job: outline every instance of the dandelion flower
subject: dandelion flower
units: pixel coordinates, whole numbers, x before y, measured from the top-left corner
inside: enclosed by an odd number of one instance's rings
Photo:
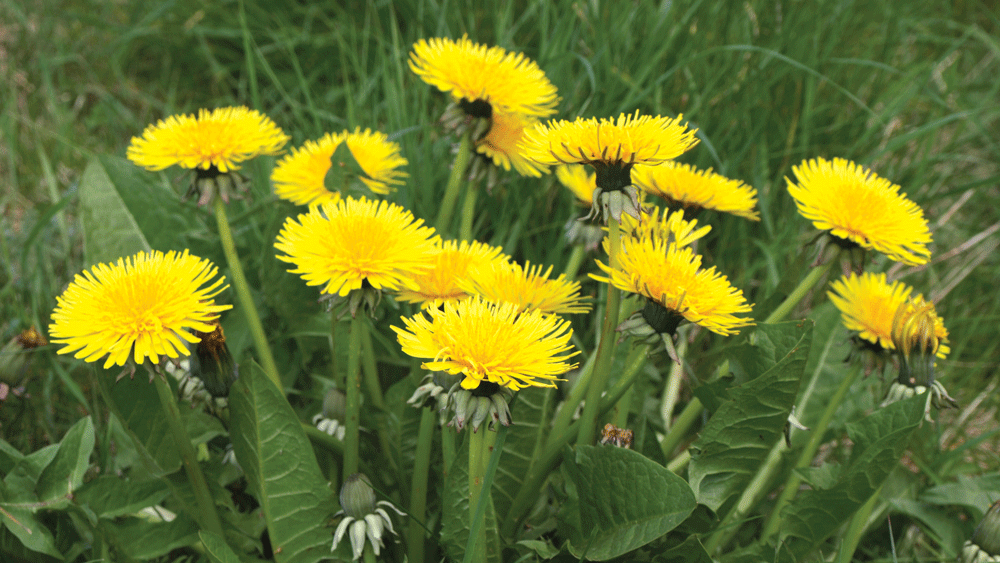
[[[209,170],[213,168],[222,174],[239,169],[241,163],[260,155],[277,155],[289,139],[271,119],[254,110],[243,107],[226,107],[213,110],[200,109],[197,115],[174,115],[146,128],[141,137],[133,137],[127,151],[127,158],[137,165],[153,171],[162,170],[174,165],[190,169]]]
[[[841,313],[843,323],[848,330],[857,331],[859,337],[886,350],[895,350],[892,338],[893,321],[899,309],[910,302],[913,289],[903,282],[897,281],[888,284],[885,273],[865,273],[859,276],[853,273],[831,283],[831,290],[827,294],[831,300]],[[940,340],[946,340],[948,334],[941,319],[936,317],[936,330]],[[940,345],[938,352],[939,357],[944,358],[949,350],[948,345]],[[922,295],[911,298],[923,302]]]
[[[459,281],[459,286],[471,294],[479,295],[492,302],[504,302],[516,304],[521,311],[531,311],[536,310],[546,314],[562,314],[585,313],[590,311],[590,307],[581,301],[579,282],[568,280],[562,273],[557,279],[549,279],[553,266],[542,272],[540,264],[533,266],[529,263],[524,267],[514,262],[502,261],[495,262],[471,272],[467,278]]]
[[[514,391],[527,387],[554,387],[559,376],[578,366],[567,362],[575,353],[569,343],[572,333],[570,323],[554,315],[545,315],[538,311],[523,312],[513,303],[495,304],[476,297],[454,303],[445,303],[444,309],[428,309],[412,318],[403,318],[405,329],[392,326],[405,354],[430,360],[422,364],[423,369],[465,375],[461,384],[464,389],[475,389],[483,382],[494,383]]]
[[[481,138],[475,141],[476,150],[492,161],[494,165],[500,166],[509,171],[512,165],[521,176],[538,177],[547,172],[548,168],[524,157],[519,148],[519,144],[526,126],[533,125],[534,121],[517,115],[494,112],[488,132]]]
[[[752,319],[735,315],[751,312],[751,306],[747,304],[742,292],[731,285],[725,276],[717,272],[714,267],[706,270],[700,268],[702,259],[689,247],[654,240],[622,237],[622,251],[618,256],[619,264],[614,269],[598,261],[599,266],[608,276],[590,275],[595,279],[632,293],[642,295],[664,308],[674,317],[680,317],[722,335],[736,334],[739,329],[753,324]]]
[[[402,207],[388,202],[349,198],[312,206],[309,212],[286,220],[274,246],[284,254],[276,255],[278,259],[296,265],[295,269],[288,271],[301,275],[308,285],[323,286],[322,293],[344,297],[353,290],[362,288],[364,283],[377,290],[418,289],[415,276],[430,269],[435,251],[434,231]]]
[[[730,179],[715,173],[711,170],[701,171],[689,165],[672,162],[666,162],[657,166],[637,166],[633,171],[632,179],[644,192],[663,198],[671,208],[682,207],[686,209],[708,209],[728,213],[752,220],[759,221],[759,214],[755,209],[757,202],[757,193],[755,189],[746,185],[742,181]]]
[[[539,163],[548,165],[567,164],[594,164],[629,166],[636,164],[658,164],[677,157],[697,144],[694,131],[680,124],[681,116],[676,119],[666,117],[641,115],[637,112],[633,115],[622,114],[616,119],[579,118],[574,121],[554,120],[525,130],[522,145],[524,154]],[[600,184],[600,167],[598,171],[598,184]]]
[[[327,189],[325,179],[332,165],[331,159],[340,144],[345,142],[352,155],[365,174],[359,178],[374,194],[387,194],[394,186],[401,185],[408,173],[398,169],[409,162],[401,156],[399,143],[389,142],[385,134],[367,129],[362,132],[359,126],[354,132],[328,133],[317,141],[309,141],[279,161],[271,176],[276,195],[299,206],[340,200],[343,194]]]
[[[638,111],[633,115],[622,114],[616,119],[578,119],[574,121],[553,120],[546,124],[540,123],[524,132],[521,148],[524,155],[540,164],[552,165],[565,164],[590,164],[595,170],[595,184],[597,188],[593,193],[590,217],[612,217],[618,221],[623,213],[635,217],[639,216],[638,190],[632,184],[631,171],[634,164],[658,164],[678,156],[696,144],[695,132],[680,124],[681,117],[676,118],[641,116]]]
[[[93,362],[107,356],[104,369],[114,365],[123,366],[131,355],[137,365],[143,363],[147,357],[154,363],[159,363],[161,355],[173,358],[190,355],[187,344],[201,341],[190,331],[213,332],[212,323],[222,311],[230,309],[232,305],[215,305],[213,298],[226,288],[223,277],[215,279],[218,269],[207,260],[184,253],[153,251],[118,260],[117,264],[100,264],[77,275],[57,301],[49,331],[53,342],[63,345],[58,354],[75,353],[74,357]]]
[[[627,235],[637,239],[646,239],[684,246],[689,245],[706,235],[711,229],[710,224],[697,229],[697,219],[685,220],[683,211],[679,210],[672,212],[668,210],[664,211],[662,219],[660,217],[660,209],[653,206],[652,211],[642,210],[639,220],[627,215],[623,215],[622,228]]]
[[[795,184],[786,178],[789,184],[789,191],[802,215],[813,222],[815,227],[866,249],[882,252],[895,261],[910,265],[926,264],[931,255],[926,246],[932,239],[926,220],[920,207],[899,192],[900,187],[852,162],[841,158],[834,158],[832,162],[818,157],[793,168],[799,183]]]
[[[423,307],[440,307],[444,302],[455,301],[469,297],[469,293],[459,287],[459,281],[467,277],[469,272],[495,261],[506,261],[507,259],[500,248],[476,241],[472,242],[449,240],[437,245],[432,268],[415,276],[416,289],[404,289],[399,292],[398,299],[409,302],[421,303]]]
[[[451,95],[455,102],[467,106],[468,113],[487,113],[476,117],[490,117],[489,112],[511,115],[516,114],[526,117],[543,118],[553,114],[558,100],[556,87],[552,85],[538,65],[520,53],[509,53],[501,47],[489,47],[472,42],[467,35],[458,41],[445,38],[423,39],[414,44],[409,63],[411,70],[427,83]],[[475,108],[484,104],[486,108]]]
[[[573,164],[557,166],[555,171],[558,179],[563,186],[570,190],[577,199],[588,207],[592,205],[594,191],[597,189],[595,173],[588,173],[586,165]]]

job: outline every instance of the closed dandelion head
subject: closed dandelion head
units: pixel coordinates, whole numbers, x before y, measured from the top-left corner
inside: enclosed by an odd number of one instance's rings
[[[456,303],[445,303],[443,310],[430,309],[411,318],[403,318],[405,328],[393,327],[404,353],[416,358],[424,358],[423,369],[463,375],[462,389],[477,389],[483,382],[494,383],[514,391],[526,387],[554,387],[559,376],[577,366],[567,362],[575,353],[569,343],[572,333],[569,322],[537,311],[523,312],[513,303],[496,304],[475,296]]]
[[[385,530],[395,534],[390,516],[385,508],[389,508],[401,515],[405,514],[387,501],[376,501],[375,493],[364,474],[356,473],[347,477],[341,489],[339,498],[342,509],[336,514],[345,516],[335,530],[331,551],[334,551],[345,535],[349,533],[354,561],[360,559],[363,553],[366,540],[371,543],[374,554],[378,556],[384,545]]]
[[[505,262],[507,258],[500,248],[476,241],[471,242],[450,240],[442,242],[438,240],[435,245],[435,250],[430,269],[416,274],[413,278],[417,287],[413,289],[405,288],[399,291],[397,299],[414,303],[419,303],[424,307],[440,307],[443,303],[463,299],[470,295],[466,290],[460,287],[459,282],[467,277],[473,271],[482,267],[486,267],[493,262]]]
[[[702,209],[706,209],[728,213],[751,220],[759,221],[756,190],[740,181],[727,178],[709,170],[699,170],[690,165],[673,162],[665,162],[656,166],[638,166],[633,170],[632,177],[635,184],[645,192],[659,197],[665,200],[671,209],[684,209],[689,216]]]
[[[579,282],[567,280],[564,274],[555,279],[550,279],[552,266],[543,272],[541,264],[533,266],[529,263],[524,267],[516,263],[507,261],[496,261],[470,272],[468,277],[458,282],[460,287],[470,294],[479,295],[488,301],[512,303],[521,311],[537,311],[547,314],[564,314],[585,313],[590,311],[590,306],[582,302]]]
[[[741,328],[753,325],[752,319],[735,315],[752,311],[742,292],[731,285],[726,277],[713,268],[701,269],[701,256],[695,254],[691,248],[649,239],[636,239],[623,236],[621,251],[618,256],[619,264],[613,268],[598,261],[598,266],[608,275],[604,276],[590,275],[595,279],[612,285],[622,290],[641,295],[654,304],[636,313],[646,323],[658,333],[672,333],[683,319],[722,335],[736,334]]]
[[[960,563],[1000,563],[1000,499],[991,505],[976,528],[972,538],[964,543]]]
[[[684,212],[680,210],[674,211],[665,210],[660,218],[660,208],[654,207],[650,210],[643,209],[639,219],[623,215],[621,228],[624,233],[634,239],[648,239],[655,242],[662,242],[669,245],[687,246],[708,234],[712,227],[708,225],[698,228],[696,219],[684,220]]]
[[[127,151],[127,158],[137,165],[152,171],[162,170],[173,166],[196,170],[196,179],[188,195],[199,195],[199,205],[207,204],[217,192],[226,202],[242,187],[240,178],[235,174],[243,162],[261,155],[274,155],[279,153],[289,138],[269,117],[245,107],[226,107],[212,110],[202,109],[195,115],[174,115],[147,127],[140,137],[133,137]]]
[[[430,269],[435,251],[434,231],[402,207],[383,201],[372,201],[365,198],[356,199],[349,197],[339,201],[312,206],[309,212],[286,220],[275,244],[278,259],[293,264],[296,268],[288,271],[301,275],[308,285],[321,286],[321,293],[345,298],[354,290],[364,290],[354,295],[385,290],[418,289],[415,276]],[[365,300],[371,307],[374,302],[366,294]],[[359,304],[352,301],[352,316]]]
[[[622,114],[616,119],[579,118],[575,121],[553,120],[525,130],[522,142],[522,153],[540,164],[552,165],[565,164],[589,164],[594,168],[596,189],[593,195],[592,217],[612,217],[619,221],[623,213],[638,217],[638,190],[632,185],[631,170],[635,164],[659,164],[678,156],[696,144],[695,132],[680,124],[680,118],[641,116],[638,111],[633,115]]]
[[[910,265],[925,264],[931,256],[927,246],[932,240],[926,220],[920,207],[899,192],[899,186],[848,160],[835,157],[831,162],[817,157],[792,168],[799,184],[787,179],[789,192],[794,199],[800,213],[822,231],[827,231],[839,240],[864,249],[879,251],[895,261]]]
[[[106,357],[104,369],[113,365],[124,366],[130,357],[139,365],[149,358],[153,364],[158,364],[163,356],[174,358],[189,355],[188,344],[201,341],[192,331],[213,332],[213,323],[221,311],[230,309],[232,305],[215,305],[213,298],[226,288],[223,276],[216,279],[217,269],[209,261],[184,253],[154,251],[149,253],[141,252],[112,264],[99,264],[77,276],[58,299],[49,330],[53,343],[63,345],[58,354],[75,353],[74,357],[93,362]]]
[[[536,63],[520,53],[510,53],[500,47],[489,47],[472,42],[467,35],[457,41],[446,38],[423,39],[414,44],[409,61],[410,69],[424,81],[449,94],[456,103],[465,106],[466,112],[476,117],[491,117],[490,112],[534,118],[544,118],[552,115],[558,102],[557,91]]]
[[[935,379],[935,356],[940,354],[949,336],[941,319],[936,313],[933,303],[927,301],[919,296],[907,300],[898,307],[893,317],[891,334],[893,343],[899,362],[899,376],[891,385],[882,406],[929,391],[925,410],[925,419],[930,420],[930,409],[932,405],[938,408],[955,408],[957,404],[940,382]]]
[[[362,132],[359,126],[354,132],[328,133],[316,141],[309,140],[279,161],[271,176],[276,195],[297,205],[304,205],[337,201],[346,196],[344,191],[347,186],[336,186],[336,191],[327,188],[327,177],[332,165],[332,156],[344,142],[363,173],[358,179],[375,194],[388,194],[394,187],[402,184],[407,173],[399,168],[407,164],[407,160],[401,156],[399,143],[390,142],[385,134],[367,129]]]

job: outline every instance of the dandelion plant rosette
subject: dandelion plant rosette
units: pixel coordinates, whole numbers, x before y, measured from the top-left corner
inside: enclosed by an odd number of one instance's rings
[[[349,198],[312,206],[309,212],[287,219],[274,246],[283,253],[276,257],[295,266],[290,272],[298,274],[310,285],[321,286],[321,293],[343,297],[363,286],[378,290],[418,289],[415,276],[430,269],[435,251],[434,230],[400,206],[388,202]]]
[[[216,278],[217,268],[207,260],[184,253],[151,251],[120,259],[114,264],[99,264],[77,275],[57,301],[49,331],[53,343],[60,344],[59,354],[75,353],[74,357],[91,363],[106,357],[104,369],[113,365],[124,366],[130,357],[138,364],[143,364],[147,357],[154,364],[158,364],[162,356],[173,358],[190,355],[187,344],[201,341],[192,331],[212,332],[220,312],[230,309],[232,305],[215,305],[213,298],[226,288],[224,276]]]
[[[899,192],[899,186],[850,161],[840,158],[830,161],[817,157],[792,168],[799,183],[787,179],[789,193],[794,199],[800,213],[822,231],[828,231],[836,238],[864,249],[879,251],[895,261],[910,265],[925,264],[929,259],[931,254],[927,247],[932,239],[924,213],[918,205]]]
[[[632,177],[634,182],[645,192],[664,199],[671,209],[683,209],[693,214],[702,208],[727,213],[759,222],[756,190],[739,180],[729,179],[710,170],[699,170],[690,165],[673,162],[667,162],[656,166],[638,166],[634,168]]]
[[[521,312],[515,303],[492,303],[478,296],[455,303],[445,303],[444,309],[430,309],[411,318],[402,318],[405,328],[393,327],[404,352],[412,357],[428,359],[421,365],[425,369],[463,375],[462,389],[475,389],[485,382],[499,385],[513,391],[528,387],[554,387],[559,376],[575,368],[568,360],[575,355],[569,342],[572,335],[570,323],[554,315],[544,315],[539,311]]]
[[[309,140],[279,161],[272,173],[271,178],[276,195],[297,205],[306,205],[340,200],[344,194],[329,190],[326,185],[326,177],[332,165],[331,159],[341,143],[346,143],[353,157],[364,173],[359,179],[375,194],[387,194],[395,187],[402,184],[407,173],[399,168],[408,164],[407,159],[401,156],[399,143],[389,141],[384,133],[367,129],[362,132],[359,126],[354,132],[328,133],[316,141]]]

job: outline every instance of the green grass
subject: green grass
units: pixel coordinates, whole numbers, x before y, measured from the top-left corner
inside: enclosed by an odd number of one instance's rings
[[[951,334],[952,355],[939,366],[951,394],[967,405],[989,384],[998,364],[997,342],[1000,202],[1000,20],[986,3],[933,0],[918,2],[544,2],[368,2],[356,10],[334,2],[237,3],[199,2],[112,3],[82,0],[1,1],[0,6],[0,166],[2,226],[0,245],[0,338],[5,342],[30,325],[46,327],[58,293],[85,264],[76,189],[86,163],[95,153],[123,155],[130,138],[161,117],[202,108],[245,103],[268,114],[293,137],[292,147],[331,131],[360,126],[384,131],[401,144],[410,178],[391,198],[432,222],[447,179],[453,139],[436,122],[448,100],[408,71],[409,47],[419,38],[468,34],[473,40],[524,52],[538,63],[560,91],[559,118],[612,116],[624,111],[683,116],[699,131],[700,145],[680,160],[748,182],[759,190],[761,223],[707,214],[700,219],[713,225],[706,264],[717,266],[765,312],[795,286],[810,256],[804,246],[814,234],[784,189],[792,166],[812,157],[845,157],[866,165],[897,184],[923,208],[932,226],[934,262],[922,268],[898,268],[877,256],[868,268],[892,273],[935,300]],[[254,180],[254,202],[234,204],[231,215],[249,275],[261,285],[264,310],[286,338],[278,348],[279,361],[296,363],[304,380],[321,362],[309,308],[310,289],[290,289],[269,249],[283,218],[296,211],[290,205],[272,205],[267,178],[270,162],[256,162],[246,171]],[[507,176],[492,194],[480,196],[476,238],[501,245],[515,258],[562,267],[569,254],[561,226],[580,212],[551,176],[536,180]],[[25,452],[49,443],[90,408],[94,391],[86,384],[76,393],[64,384],[73,368],[48,352],[36,354],[27,399],[12,398],[0,408],[2,436]],[[966,441],[996,420],[997,394],[989,393],[977,408],[990,416],[970,416],[955,433]],[[995,437],[975,457],[982,465],[943,468],[945,476],[999,468]],[[580,341],[592,343],[596,322],[574,319]],[[405,365],[391,337],[375,335],[386,355]],[[584,292],[597,293],[597,284],[584,278]],[[211,225],[205,210],[190,210]]]

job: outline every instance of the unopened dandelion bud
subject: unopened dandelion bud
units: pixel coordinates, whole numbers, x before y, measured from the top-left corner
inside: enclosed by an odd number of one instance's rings
[[[1000,563],[1000,501],[996,501],[989,509],[976,529],[972,538],[965,543],[960,559],[961,563]]]

